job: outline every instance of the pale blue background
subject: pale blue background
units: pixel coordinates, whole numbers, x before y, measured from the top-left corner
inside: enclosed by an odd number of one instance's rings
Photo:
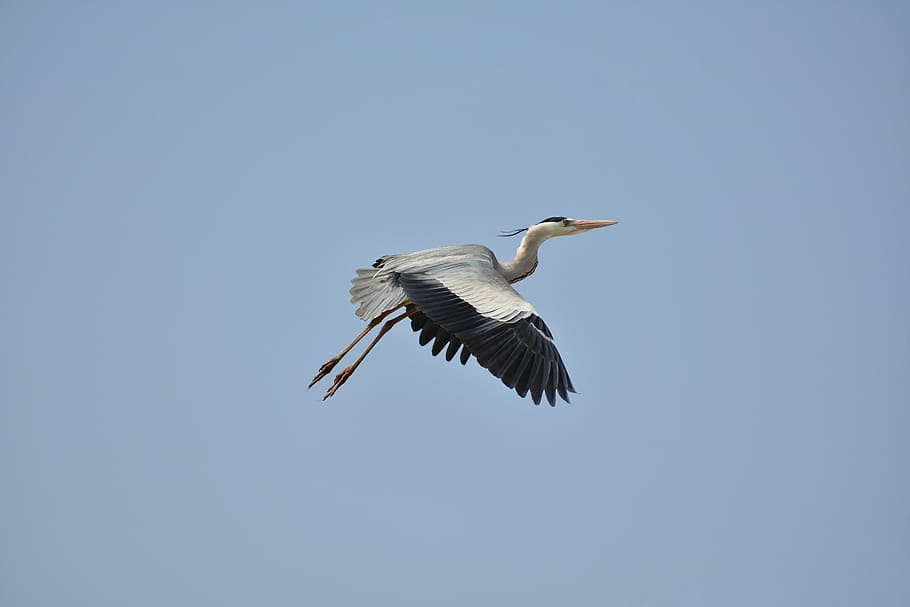
[[[905,2],[704,2],[680,3],[235,3],[16,2],[0,8],[0,238],[2,397],[0,425],[0,602],[4,605],[367,605],[894,606],[910,604],[910,345],[907,231],[910,227],[910,10]],[[619,219],[618,227],[545,244],[538,273],[518,287],[550,325],[579,392],[570,406],[534,408],[473,363],[465,368],[433,358],[404,327],[389,335],[352,380],[325,405],[306,385],[318,366],[361,328],[346,294],[353,271],[382,254],[476,241],[509,258],[518,240],[496,239],[498,231],[527,225],[549,215]]]

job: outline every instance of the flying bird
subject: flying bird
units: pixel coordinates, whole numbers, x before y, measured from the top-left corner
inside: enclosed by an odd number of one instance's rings
[[[345,383],[380,339],[397,323],[408,318],[422,346],[433,340],[432,353],[436,357],[444,348],[446,360],[451,361],[461,348],[459,359],[463,366],[473,355],[482,366],[523,397],[530,393],[535,404],[539,404],[544,393],[551,406],[555,406],[557,395],[569,403],[568,393],[575,391],[549,329],[533,307],[511,285],[531,275],[538,266],[538,249],[548,238],[578,234],[618,223],[612,220],[580,220],[563,217],[549,217],[534,225],[502,235],[512,236],[525,232],[514,259],[501,264],[490,249],[481,245],[444,246],[411,253],[384,256],[376,260],[369,269],[358,269],[352,281],[351,302],[358,306],[356,313],[368,325],[341,352],[321,366],[308,388],[327,375],[350,350],[377,326],[383,323],[377,334],[356,360],[337,375],[322,399],[330,397]]]

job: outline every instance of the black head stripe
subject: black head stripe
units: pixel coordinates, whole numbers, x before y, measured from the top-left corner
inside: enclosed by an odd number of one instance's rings
[[[561,222],[566,219],[565,217],[557,216],[552,216],[554,217],[549,217],[539,222],[539,223],[554,222]]]

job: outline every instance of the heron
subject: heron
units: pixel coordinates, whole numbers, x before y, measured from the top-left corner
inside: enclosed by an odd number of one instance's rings
[[[509,237],[525,232],[513,260],[501,263],[489,248],[478,244],[445,246],[415,252],[381,256],[369,268],[357,269],[350,291],[352,304],[357,305],[356,315],[368,324],[342,351],[322,365],[307,388],[311,388],[328,373],[373,329],[382,324],[377,334],[354,362],[339,373],[323,397],[328,399],[346,382],[384,335],[403,319],[410,319],[412,331],[419,332],[419,342],[422,347],[433,341],[431,351],[434,357],[445,349],[445,359],[451,362],[460,349],[459,360],[464,366],[473,355],[478,363],[523,398],[530,394],[535,405],[539,405],[544,394],[551,406],[556,406],[556,395],[566,402],[575,390],[549,329],[532,305],[513,288],[513,284],[530,276],[538,267],[538,250],[543,242],[553,237],[574,235],[617,224],[615,220],[584,220],[553,216],[528,227],[501,234]]]

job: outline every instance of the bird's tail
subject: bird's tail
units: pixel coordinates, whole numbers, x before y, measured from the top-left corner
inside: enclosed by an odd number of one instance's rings
[[[356,312],[357,316],[367,322],[373,319],[386,311],[403,303],[407,298],[402,288],[398,285],[397,274],[393,272],[387,272],[379,268],[366,269],[362,268],[356,270],[356,276],[352,279],[351,296],[350,302],[358,306]]]

